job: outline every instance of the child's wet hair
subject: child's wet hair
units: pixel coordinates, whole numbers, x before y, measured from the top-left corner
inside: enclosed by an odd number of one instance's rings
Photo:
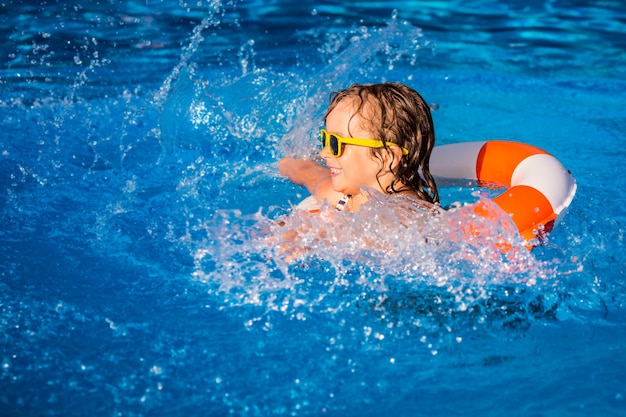
[[[420,94],[408,86],[398,83],[385,83],[383,84],[356,84],[346,89],[332,94],[326,117],[344,98],[354,99],[355,113],[365,124],[362,128],[370,132],[374,138],[393,143],[410,151],[402,159],[394,171],[396,177],[385,191],[390,194],[410,190],[416,193],[420,199],[434,203],[439,203],[438,190],[429,169],[430,156],[435,143],[435,133],[430,108]],[[370,149],[375,157],[380,158],[386,147]]]

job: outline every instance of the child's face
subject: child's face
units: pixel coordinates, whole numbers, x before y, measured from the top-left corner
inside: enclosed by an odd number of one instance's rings
[[[371,149],[367,147],[347,144],[339,158],[333,157],[326,146],[320,153],[321,157],[325,159],[327,167],[330,168],[333,189],[344,194],[355,195],[360,192],[360,187],[370,187],[384,192],[377,180],[377,175],[381,171],[382,165],[381,161],[372,156]],[[367,138],[375,139],[372,134],[361,127],[362,121],[358,115],[353,116],[355,112],[354,99],[345,98],[329,113],[326,119],[326,130],[330,133],[334,133],[340,136],[347,137]]]

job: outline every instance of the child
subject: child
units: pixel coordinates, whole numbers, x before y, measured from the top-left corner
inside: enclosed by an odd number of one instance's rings
[[[324,202],[341,210],[357,212],[360,206],[367,202],[367,189],[372,189],[384,194],[400,194],[414,197],[423,205],[438,204],[439,198],[435,182],[429,170],[429,160],[435,141],[434,127],[429,107],[416,91],[400,83],[386,83],[382,84],[354,85],[332,95],[330,104],[325,116],[325,128],[320,131],[322,147],[320,155],[325,161],[326,168],[310,160],[284,158],[279,162],[279,172],[295,183],[306,187],[312,195],[302,207],[312,211],[319,209]]]

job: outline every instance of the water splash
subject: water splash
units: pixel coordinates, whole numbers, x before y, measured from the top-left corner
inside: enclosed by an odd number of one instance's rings
[[[187,46],[183,48],[178,64],[175,66],[169,75],[164,81],[160,89],[155,94],[153,100],[154,104],[157,108],[161,108],[169,93],[173,82],[178,79],[183,69],[188,68],[191,59],[197,51],[200,43],[204,41],[203,31],[211,27],[217,27],[220,23],[219,16],[224,13],[223,5],[221,1],[217,0],[213,0],[209,5],[208,16],[204,17],[200,23],[194,27],[192,35]],[[190,8],[187,4],[181,2],[181,5],[189,10]],[[232,1],[227,3],[232,5]]]
[[[270,218],[259,213],[252,216],[222,212],[212,222],[202,225],[207,238],[196,242],[194,278],[208,286],[212,301],[218,308],[241,314],[241,319],[248,327],[260,322],[264,328],[271,327],[271,317],[276,314],[296,320],[319,319],[320,314],[332,320],[346,320],[352,323],[364,308],[377,319],[367,320],[362,326],[376,329],[377,336],[365,331],[363,337],[399,337],[395,329],[399,326],[408,326],[413,332],[438,341],[427,343],[433,349],[463,340],[464,328],[488,325],[526,326],[535,319],[555,318],[559,300],[550,294],[556,274],[552,265],[537,260],[530,254],[504,214],[496,221],[473,217],[470,208],[463,207],[433,216],[425,214],[411,204],[391,201],[384,195],[372,195],[371,201],[361,209],[358,215],[337,213],[328,207],[318,214],[295,212],[288,217]],[[490,233],[468,237],[457,224],[472,221]],[[500,246],[503,240],[511,247],[505,254]]]

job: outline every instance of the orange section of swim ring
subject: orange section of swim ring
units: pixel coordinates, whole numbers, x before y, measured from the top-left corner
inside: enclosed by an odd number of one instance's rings
[[[539,154],[547,154],[547,152],[530,145],[520,143],[504,141],[488,141],[481,149],[478,156],[476,166],[476,178],[479,180],[499,183],[507,187],[511,187],[511,177],[514,171],[521,161],[532,155]]]
[[[556,215],[548,199],[540,191],[528,186],[517,186],[510,189],[492,200],[510,215],[512,220],[516,225],[522,236],[526,239],[532,239],[534,236],[532,230],[537,228],[539,224],[545,225],[555,219]]]

